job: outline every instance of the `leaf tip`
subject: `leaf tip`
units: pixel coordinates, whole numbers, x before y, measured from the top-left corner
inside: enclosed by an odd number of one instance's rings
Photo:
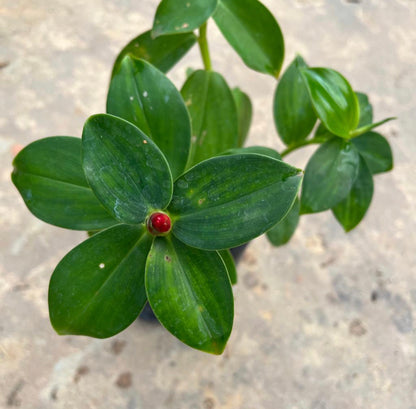
[[[213,339],[209,346],[205,351],[214,355],[220,355],[224,352],[227,342],[227,340],[219,339]]]
[[[279,79],[280,73],[281,70],[279,69],[280,70],[275,70],[272,72],[272,76],[276,79]]]
[[[294,59],[296,68],[299,70],[307,68],[306,64],[302,56],[298,53],[297,52]]]

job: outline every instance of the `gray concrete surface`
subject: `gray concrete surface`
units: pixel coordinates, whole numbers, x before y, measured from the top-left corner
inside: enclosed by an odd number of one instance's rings
[[[82,233],[67,231],[41,223],[30,214],[10,182],[11,160],[19,146],[49,135],[80,135],[84,120],[90,115],[104,110],[106,89],[113,59],[120,48],[132,37],[150,27],[157,0],[53,0],[2,0],[0,4],[0,347],[0,408],[73,409],[93,408],[130,409],[416,409],[416,378],[415,319],[416,299],[415,238],[416,146],[415,142],[416,82],[416,0],[264,0],[278,19],[285,34],[288,62],[297,51],[312,65],[330,66],[347,75],[355,89],[370,93],[377,120],[395,114],[400,119],[381,128],[392,144],[395,157],[395,171],[378,177],[371,210],[360,227],[346,236],[329,213],[304,217],[291,244],[275,250],[261,237],[251,244],[239,268],[240,280],[235,289],[235,326],[225,353],[219,357],[202,354],[181,344],[160,326],[137,322],[120,335],[104,341],[80,337],[58,337],[48,322],[47,291],[49,276],[62,256],[85,237]],[[241,85],[254,99],[255,113],[250,142],[280,148],[270,114],[274,80],[245,68],[211,23],[210,36],[214,67],[225,75],[232,86]],[[196,47],[170,75],[178,85],[184,80],[186,66],[200,67],[199,56]],[[312,149],[288,157],[295,164],[303,166]]]

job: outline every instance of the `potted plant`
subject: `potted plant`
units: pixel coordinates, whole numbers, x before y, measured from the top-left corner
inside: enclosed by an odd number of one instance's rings
[[[39,140],[24,148],[15,158],[12,179],[30,211],[45,222],[64,228],[87,231],[90,237],[67,254],[52,273],[49,290],[50,321],[58,334],[73,334],[104,338],[117,334],[133,323],[148,300],[158,319],[172,334],[191,347],[215,354],[222,353],[232,328],[233,318],[232,286],[237,280],[234,262],[229,250],[265,233],[275,246],[285,244],[295,231],[300,215],[330,210],[346,231],[353,229],[363,218],[370,204],[373,191],[373,175],[392,169],[392,155],[387,139],[372,130],[392,118],[373,123],[372,107],[366,95],[355,91],[341,74],[329,68],[312,68],[298,55],[280,78],[284,55],[283,35],[275,18],[258,0],[162,0],[157,9],[152,29],[141,34],[123,48],[113,66],[107,100],[107,113],[90,116],[84,125],[82,138],[55,136]],[[207,39],[207,25],[211,18],[248,67],[278,80],[273,106],[277,131],[286,148],[281,153],[263,146],[243,147],[251,124],[251,98],[238,88],[230,89],[222,75],[212,69]],[[165,74],[197,43],[201,51],[203,69],[192,71],[179,92]],[[282,160],[291,152],[309,144],[319,145],[303,172]]]

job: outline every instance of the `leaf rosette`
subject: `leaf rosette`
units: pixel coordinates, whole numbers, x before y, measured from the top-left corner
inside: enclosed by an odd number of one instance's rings
[[[235,272],[227,249],[244,243],[262,234],[283,218],[290,209],[298,192],[302,176],[300,171],[277,159],[242,149],[234,153],[208,159],[187,170],[174,181],[169,163],[154,141],[129,121],[107,114],[99,114],[89,118],[85,124],[82,139],[63,137],[47,138],[28,146],[15,159],[14,181],[33,212],[50,223],[81,230],[101,230],[69,252],[57,266],[51,278],[49,290],[49,306],[52,325],[58,333],[84,335],[101,338],[113,336],[132,324],[148,300],[158,319],[173,335],[192,347],[215,354],[222,352],[230,334],[233,322],[233,298],[230,278],[235,283]],[[76,203],[86,195],[90,203],[81,219]],[[37,181],[30,193],[25,189],[26,177]],[[37,212],[38,207],[53,209],[54,216]],[[50,159],[45,153],[41,164],[36,156],[42,151],[55,154]],[[55,180],[50,166],[55,166],[61,161]]]

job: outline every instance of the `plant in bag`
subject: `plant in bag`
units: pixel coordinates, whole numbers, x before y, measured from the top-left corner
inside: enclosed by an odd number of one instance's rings
[[[49,306],[52,325],[59,334],[75,334],[103,338],[115,335],[131,324],[148,301],[159,321],[174,335],[189,346],[218,355],[222,352],[232,329],[233,317],[232,286],[237,280],[234,262],[229,250],[265,233],[274,245],[285,244],[294,233],[301,214],[331,210],[347,232],[355,227],[366,214],[373,192],[373,175],[393,168],[391,150],[385,138],[372,130],[388,120],[373,123],[372,108],[366,95],[355,91],[341,74],[329,68],[312,68],[299,56],[290,64],[277,84],[273,108],[277,131],[286,148],[280,153],[266,146],[243,147],[250,127],[252,108],[249,96],[238,88],[230,89],[222,75],[212,70],[207,40],[207,22],[211,18],[248,67],[277,79],[283,63],[284,45],[282,33],[274,17],[258,0],[162,0],[156,12],[153,28],[133,39],[120,53],[113,66],[107,100],[107,113],[90,116],[85,124],[81,138],[56,136],[33,142],[15,157],[12,179],[30,211],[45,222],[64,228],[87,231],[90,237],[67,254],[54,270],[49,286]],[[180,92],[165,75],[197,42],[205,68],[191,72]],[[310,144],[320,145],[309,161],[304,173],[281,160],[290,152]]]

